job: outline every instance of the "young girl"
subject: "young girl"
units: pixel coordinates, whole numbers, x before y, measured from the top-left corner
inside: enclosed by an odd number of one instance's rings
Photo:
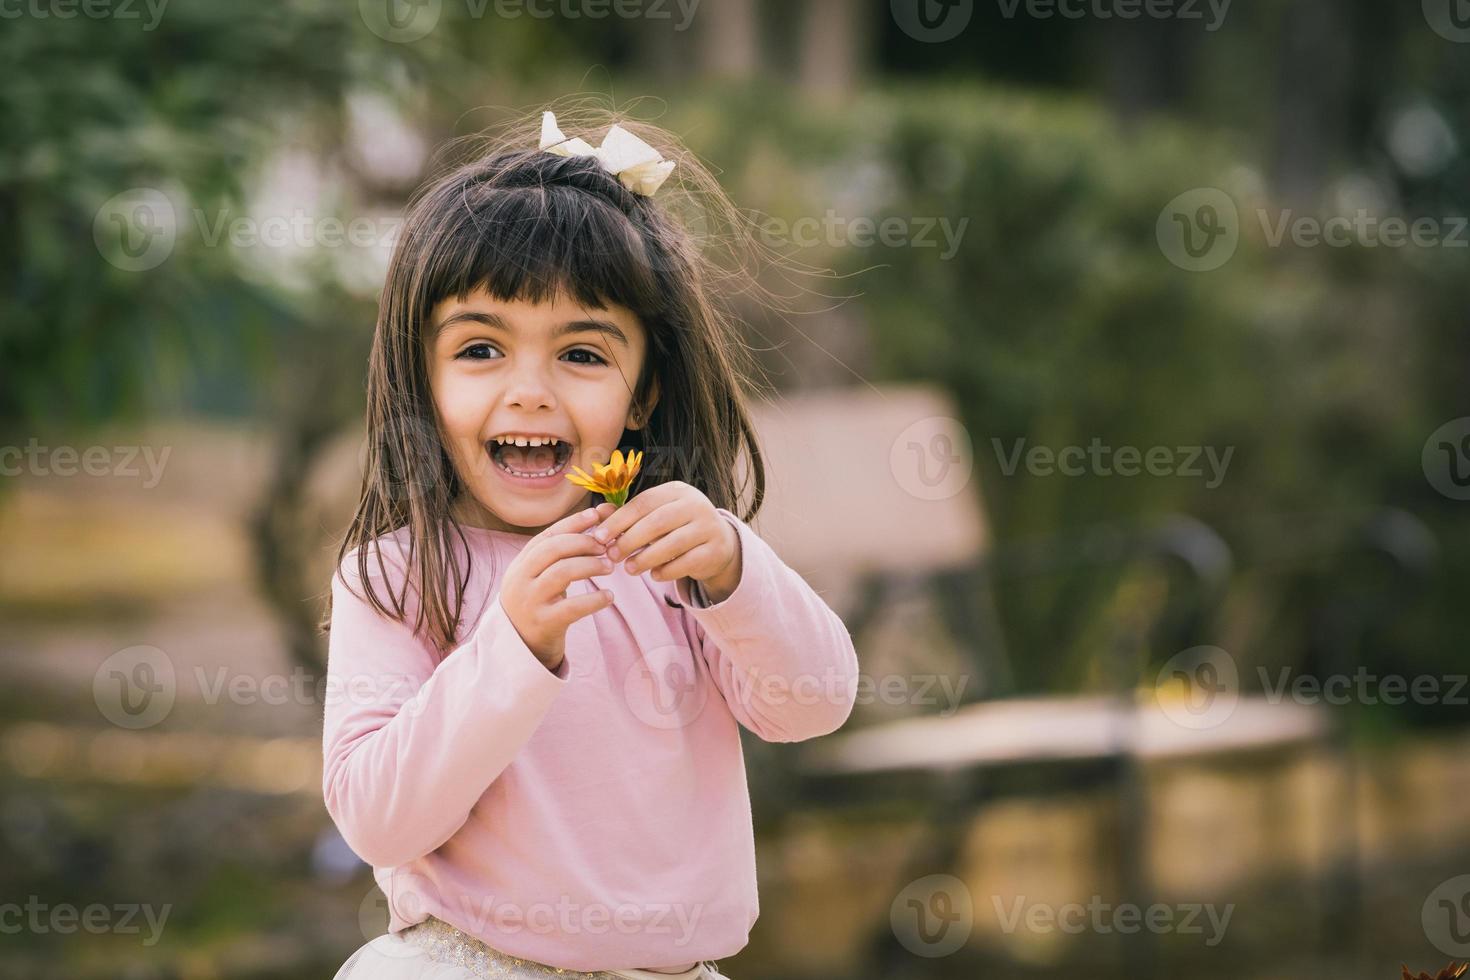
[[[742,950],[759,912],[752,822],[738,724],[767,741],[792,743],[835,731],[855,703],[858,667],[850,635],[836,614],[748,525],[760,503],[765,479],[743,398],[732,320],[711,290],[714,269],[656,193],[677,163],[619,125],[597,146],[563,136],[547,112],[540,141],[518,139],[436,180],[412,205],[389,268],[368,369],[369,459],[360,501],[332,580],[323,788],[326,807],[347,843],[370,865],[390,907],[389,931],[360,948],[337,975],[344,980],[456,980],[486,976],[714,980],[714,962]],[[624,449],[647,456],[621,507],[569,480]],[[744,453],[756,489],[749,512],[739,517],[734,469]],[[703,185],[716,209],[728,204],[696,162],[679,159],[687,184]],[[640,126],[641,135],[669,146],[662,132]]]

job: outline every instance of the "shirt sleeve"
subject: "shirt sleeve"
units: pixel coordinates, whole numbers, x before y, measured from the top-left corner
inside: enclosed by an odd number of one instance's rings
[[[676,595],[694,622],[696,638],[716,684],[737,720],[758,737],[768,742],[795,742],[831,733],[847,721],[856,700],[859,666],[851,636],[839,617],[805,581],[746,523],[724,507],[716,510],[737,529],[741,551],[741,577],[734,591],[722,601],[711,605],[701,585],[686,577],[675,582]]]
[[[346,841],[363,860],[375,867],[396,867],[442,846],[464,823],[478,800],[531,736],[568,679],[566,659],[552,673],[526,646],[496,596],[465,643],[437,663],[430,646],[412,631],[412,606],[407,625],[386,617],[347,586],[344,575],[362,592],[354,551],[333,577],[323,735],[323,793],[327,810]],[[376,571],[376,555],[368,556],[375,593],[386,602],[391,588]]]

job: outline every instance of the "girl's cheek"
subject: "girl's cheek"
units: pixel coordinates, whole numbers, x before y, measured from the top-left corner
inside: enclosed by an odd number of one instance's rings
[[[479,391],[476,386],[457,379],[447,380],[435,393],[436,407],[445,427],[454,437],[473,440],[482,423],[485,405],[483,392]]]

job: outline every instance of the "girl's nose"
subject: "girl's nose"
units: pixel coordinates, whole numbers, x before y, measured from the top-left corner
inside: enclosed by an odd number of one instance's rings
[[[554,407],[556,399],[554,393],[544,377],[534,371],[527,371],[519,374],[511,381],[506,398],[507,403],[512,406],[528,410]]]

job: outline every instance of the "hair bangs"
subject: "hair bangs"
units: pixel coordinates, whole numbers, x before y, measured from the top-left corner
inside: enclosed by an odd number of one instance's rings
[[[424,313],[446,298],[463,299],[479,288],[500,301],[544,302],[561,293],[592,309],[617,304],[646,319],[661,312],[662,299],[649,242],[628,216],[600,197],[571,186],[492,187],[481,185],[467,188],[462,206],[450,212],[434,252],[439,260],[424,284]]]

